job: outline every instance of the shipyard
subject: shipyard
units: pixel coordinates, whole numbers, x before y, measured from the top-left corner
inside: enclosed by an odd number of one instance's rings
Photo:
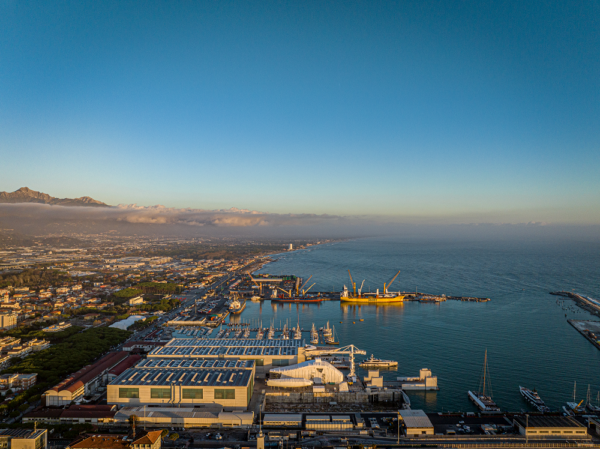
[[[364,329],[375,316],[401,310],[410,315],[412,310],[442,310],[455,301],[475,310],[489,306],[489,297],[403,290],[401,270],[390,270],[387,280],[373,289],[367,279],[356,280],[350,270],[346,270],[347,280],[337,289],[318,289],[313,275],[265,274],[278,259],[275,254],[239,260],[224,270],[221,261],[211,269],[211,261],[163,259],[150,268],[155,274],[161,265],[176,272],[197,273],[199,265],[207,272],[167,295],[158,293],[171,288],[170,284],[144,283],[123,289],[132,318],[113,322],[118,329],[129,329],[134,333],[91,364],[42,390],[39,404],[21,415],[21,425],[56,426],[92,415],[96,432],[110,434],[126,432],[133,422],[146,433],[166,428],[200,447],[213,445],[217,440],[241,446],[264,447],[282,445],[312,446],[367,445],[458,444],[478,446],[487,442],[509,445],[536,442],[564,447],[578,440],[590,442],[599,437],[600,394],[589,388],[583,401],[574,389],[573,398],[562,405],[548,405],[534,386],[521,385],[511,393],[522,398],[521,409],[506,408],[492,391],[494,353],[482,352],[481,378],[462,392],[472,406],[438,411],[420,408],[423,399],[445,394],[445,380],[437,377],[438,365],[433,357],[415,369],[409,355],[393,359],[380,349],[348,329]],[[595,321],[568,321],[595,345],[599,329]],[[77,318],[48,327],[47,332],[65,332],[83,323]],[[17,339],[5,338],[10,354],[31,350]],[[562,293],[582,308],[595,305],[590,297]],[[5,375],[8,386],[31,381],[31,375]],[[150,317],[142,309],[164,304],[167,297],[169,306]],[[145,268],[128,266],[125,273],[139,272]],[[25,297],[15,291],[8,301]],[[562,309],[573,307],[560,301],[556,302]],[[41,351],[50,344],[40,342]]]

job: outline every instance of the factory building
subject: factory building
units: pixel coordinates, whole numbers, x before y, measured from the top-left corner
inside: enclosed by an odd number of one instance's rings
[[[148,354],[148,358],[185,358],[189,359],[200,358],[207,359],[211,358],[249,360],[254,360],[257,373],[264,374],[274,367],[294,365],[305,361],[304,346],[302,340],[267,340],[245,339],[188,339],[180,338],[169,341],[165,346],[156,348]]]
[[[95,392],[97,388],[106,384],[108,372],[119,364],[129,356],[129,353],[121,351],[119,352],[111,352],[93,364],[85,367],[73,374],[51,389],[46,391],[42,397],[42,404],[46,406],[59,406],[68,405],[72,402],[81,399],[84,395],[88,395]]]
[[[409,437],[412,437],[424,435],[434,435],[434,427],[429,418],[423,410],[400,410],[399,413],[401,422],[405,435]]]
[[[254,417],[254,413],[245,411],[231,411],[227,412],[223,411],[223,407],[216,404],[213,404],[200,407],[154,407],[150,408],[142,407],[123,407],[117,412],[116,417],[117,421],[122,423],[127,424],[131,415],[136,415],[139,426],[164,427],[176,426],[185,428],[218,427],[222,428],[227,427],[244,427],[248,428],[253,425]]]
[[[126,370],[107,386],[107,403],[134,406],[139,405],[192,406],[199,404],[218,404],[224,407],[246,408],[251,399],[254,385],[255,364],[253,360],[207,359],[188,360],[182,359],[169,360],[159,359],[145,359],[134,368]]]
[[[513,420],[514,427],[518,429],[520,434],[523,435],[539,437],[543,436],[547,437],[574,438],[588,438],[587,429],[585,426],[572,417],[568,416],[560,416],[556,417],[544,416],[516,416]]]

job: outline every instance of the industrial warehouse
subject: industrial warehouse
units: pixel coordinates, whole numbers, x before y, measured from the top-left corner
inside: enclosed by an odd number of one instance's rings
[[[179,360],[162,360],[164,366],[155,367],[145,366],[128,369],[108,385],[107,394],[107,400],[109,404],[132,405],[174,405],[219,404],[225,407],[246,407],[251,399],[254,382],[254,361],[222,361],[202,360],[186,361],[180,365],[190,365],[186,367],[175,366]],[[205,363],[214,367],[203,367]]]
[[[185,358],[189,359],[198,358],[233,358],[243,360],[254,360],[256,364],[256,371],[261,374],[268,372],[272,367],[293,365],[305,361],[305,355],[303,342],[298,340],[267,340],[245,339],[173,339],[164,346],[155,348],[148,354],[148,358]]]

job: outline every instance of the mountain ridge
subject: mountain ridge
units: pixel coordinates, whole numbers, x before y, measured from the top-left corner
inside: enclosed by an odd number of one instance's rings
[[[59,198],[53,197],[45,193],[32,190],[27,187],[23,187],[13,192],[0,191],[0,203],[8,204],[29,203],[34,203],[67,206],[90,207],[110,207],[112,206],[96,200],[88,196],[84,196],[79,198]]]

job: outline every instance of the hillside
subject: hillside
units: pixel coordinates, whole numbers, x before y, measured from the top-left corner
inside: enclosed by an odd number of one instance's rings
[[[68,198],[56,198],[44,193],[35,191],[25,187],[13,192],[0,192],[0,203],[37,203],[54,205],[69,206],[100,207],[110,207],[109,205],[86,196],[72,199]]]

